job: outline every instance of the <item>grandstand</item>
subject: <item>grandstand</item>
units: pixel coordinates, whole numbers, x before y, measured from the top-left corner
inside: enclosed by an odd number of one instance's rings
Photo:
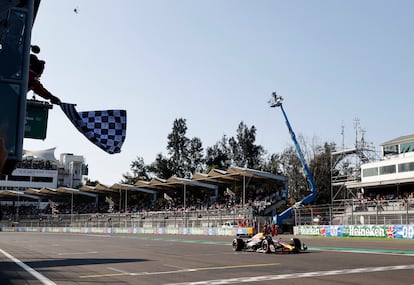
[[[391,198],[399,198],[411,196],[414,191],[414,134],[400,137],[381,144],[381,160],[364,164],[361,167],[361,180],[347,184],[347,188],[352,189],[358,189],[360,194],[367,195],[378,195]]]
[[[28,152],[21,164],[10,177],[6,177],[1,181],[3,189],[0,193],[3,215],[8,219],[1,222],[24,225],[51,224],[62,225],[87,224],[102,225],[111,221],[111,225],[123,225],[137,218],[152,217],[152,221],[160,219],[164,223],[195,224],[187,219],[194,217],[197,223],[219,225],[227,221],[238,221],[243,217],[243,225],[252,224],[256,215],[275,215],[277,208],[284,204],[287,197],[287,177],[245,168],[231,167],[226,170],[213,169],[208,173],[195,173],[191,180],[173,176],[168,179],[153,178],[149,181],[138,181],[133,185],[116,183],[111,186],[100,184],[93,186],[80,185],[84,167],[83,157],[70,154],[63,154],[58,162],[54,157],[54,149],[37,152]],[[44,182],[37,182],[34,178],[37,173],[42,173]],[[14,179],[15,173],[26,173],[25,179]],[[48,173],[52,178],[46,179]]]
[[[388,141],[381,144],[381,159],[373,161],[366,159],[365,163],[361,163],[360,168],[349,171],[341,178],[333,175],[332,186],[338,185],[346,188],[347,193],[353,194],[346,200],[334,200],[331,205],[303,209],[298,213],[297,224],[325,223],[334,224],[409,224],[414,223],[414,134],[403,136]],[[357,148],[335,153],[334,158],[344,154],[358,154],[367,159],[367,155],[360,155],[368,148]]]
[[[6,216],[13,221],[15,221],[29,213],[31,217],[36,216],[35,213],[43,212],[47,213],[51,201],[62,204],[63,196],[67,195],[71,196],[80,194],[74,187],[78,187],[81,183],[86,167],[83,157],[67,153],[61,153],[59,161],[55,156],[55,148],[50,149],[35,151],[23,150],[23,159],[17,165],[16,169],[9,175],[1,175],[0,180],[0,202],[1,216]],[[72,189],[72,193],[68,195],[68,189]]]

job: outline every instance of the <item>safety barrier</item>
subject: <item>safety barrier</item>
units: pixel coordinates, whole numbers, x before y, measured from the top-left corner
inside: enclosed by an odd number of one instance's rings
[[[167,234],[178,235],[192,235],[221,236],[251,235],[254,233],[253,228],[214,228],[196,227],[192,228],[184,227],[177,228],[171,227],[148,228],[142,227],[20,227],[0,227],[0,232],[31,232],[54,233],[74,233],[97,234],[146,234],[163,235]],[[408,239],[414,239],[414,225],[323,225],[311,225],[309,226],[295,226],[293,234],[295,235],[329,237],[354,237],[385,238]]]
[[[55,233],[79,233],[102,234],[148,234],[161,235],[165,234],[184,235],[197,235],[220,236],[253,235],[253,228],[205,228],[201,227],[191,228],[183,227],[185,228],[151,228],[133,227],[129,228],[121,227],[53,227],[1,227],[0,231],[7,232],[32,232]]]

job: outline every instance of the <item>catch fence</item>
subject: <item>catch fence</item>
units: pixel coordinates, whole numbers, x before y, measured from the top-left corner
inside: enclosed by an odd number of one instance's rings
[[[180,211],[160,211],[129,213],[104,213],[82,214],[64,214],[42,215],[18,215],[11,215],[0,221],[0,225],[7,226],[38,227],[126,227],[154,228],[173,227],[177,228],[204,227],[251,227],[254,218],[251,209],[236,208],[231,210],[202,210]]]
[[[388,200],[364,202],[356,199],[354,200],[342,200],[330,205],[311,206],[310,205],[295,209],[294,214],[295,225],[359,225],[364,224],[377,225],[400,224],[414,224],[414,204],[410,203],[406,200]]]
[[[251,227],[258,231],[262,228],[265,222],[272,223],[274,217],[257,215],[251,208],[235,208],[230,209],[172,211],[160,211],[129,213],[58,214],[44,215],[20,215],[16,214],[4,215],[0,221],[0,226],[45,227],[108,227],[139,228],[208,228]],[[292,218],[285,221],[286,225],[280,228],[281,231],[291,231],[293,226],[298,225],[354,225],[369,224],[373,225],[402,224],[414,224],[414,205],[402,200],[394,200],[363,204],[357,200],[342,200],[333,204],[316,206],[308,205],[294,209]]]

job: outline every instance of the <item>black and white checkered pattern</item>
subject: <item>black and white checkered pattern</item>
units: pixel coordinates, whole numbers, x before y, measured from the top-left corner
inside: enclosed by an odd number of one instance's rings
[[[110,154],[119,153],[121,150],[122,145],[126,137],[126,110],[116,110],[94,111],[78,112],[75,108],[76,104],[62,103],[60,105],[63,111],[78,130],[96,145],[105,151]]]

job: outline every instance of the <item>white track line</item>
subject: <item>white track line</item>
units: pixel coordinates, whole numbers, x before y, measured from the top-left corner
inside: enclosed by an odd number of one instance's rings
[[[298,273],[287,274],[271,275],[263,276],[245,277],[222,279],[200,281],[176,283],[168,283],[164,285],[216,285],[237,284],[250,282],[253,284],[261,281],[278,280],[293,279],[306,278],[319,277],[339,275],[352,274],[357,274],[374,272],[378,272],[400,270],[410,270],[414,269],[414,264],[410,264],[408,265],[385,266],[379,267],[370,267],[364,268],[348,269],[325,271],[321,271]]]
[[[111,267],[107,267],[107,269],[109,269],[115,271],[119,273],[122,273],[126,275],[132,274],[126,271]]]
[[[47,285],[56,285],[56,283],[52,281],[40,273],[13,256],[1,249],[0,248],[0,252],[5,256],[14,262],[23,269],[32,275],[42,283],[42,284]]]
[[[56,254],[60,256],[61,255],[67,256],[65,255],[86,255],[99,253],[96,251],[90,251],[88,252],[72,252],[68,253],[70,252],[64,253],[66,252],[60,253],[58,253]]]

